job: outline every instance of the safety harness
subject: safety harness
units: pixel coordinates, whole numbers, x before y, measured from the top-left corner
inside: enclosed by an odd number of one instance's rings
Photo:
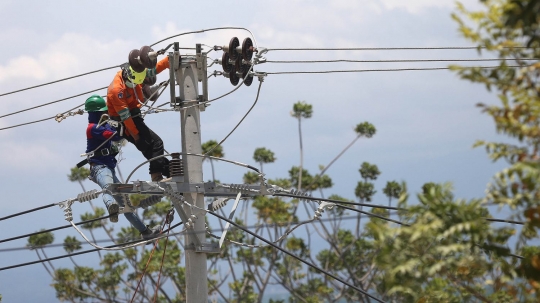
[[[85,165],[89,163],[89,159],[96,156],[108,156],[110,155],[114,157],[115,156],[119,153],[118,147],[115,145],[111,145],[111,147],[109,148],[103,148],[92,153],[94,154],[90,156],[76,164],[77,168],[80,168]]]

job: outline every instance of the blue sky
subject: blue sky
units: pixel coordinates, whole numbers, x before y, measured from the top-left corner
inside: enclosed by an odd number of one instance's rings
[[[492,121],[475,107],[476,102],[497,103],[497,98],[480,86],[461,80],[451,71],[413,71],[302,75],[269,75],[263,84],[258,104],[238,129],[224,144],[225,158],[255,165],[252,156],[256,147],[267,147],[276,153],[277,162],[264,167],[269,178],[286,177],[288,169],[299,162],[297,123],[290,115],[293,103],[303,100],[313,104],[314,116],[303,123],[305,166],[312,173],[317,171],[319,165],[325,165],[353,139],[355,125],[366,120],[376,125],[377,133],[373,139],[360,139],[328,172],[336,185],[324,195],[336,194],[353,199],[355,186],[360,177],[358,169],[363,161],[377,164],[382,173],[376,184],[378,191],[374,203],[385,204],[382,188],[388,180],[406,181],[411,192],[417,192],[424,182],[453,182],[457,197],[469,198],[482,197],[489,179],[503,164],[492,164],[482,149],[471,148],[477,139],[498,140]],[[250,30],[259,46],[271,48],[306,47],[409,47],[470,46],[459,34],[456,23],[449,18],[455,6],[453,1],[410,0],[323,1],[228,1],[226,5],[212,1],[161,3],[155,7],[140,1],[63,1],[26,3],[18,1],[5,0],[0,3],[0,39],[2,46],[0,61],[0,94],[22,88],[126,62],[129,51],[181,32],[224,26],[244,27]],[[82,159],[79,155],[85,151],[86,116],[75,116],[58,123],[53,120],[0,132],[0,174],[3,197],[0,203],[0,217],[31,208],[72,198],[82,191],[78,184],[67,181],[68,170]],[[480,57],[475,50],[425,50],[421,51],[329,51],[268,52],[267,60],[316,60],[459,59]],[[7,96],[0,97],[1,115],[108,85],[116,72],[111,70],[89,76]],[[5,302],[55,301],[51,280],[40,264],[0,272],[0,290]],[[201,116],[203,141],[221,139],[231,130],[254,102],[258,81],[250,87],[245,87],[213,104]],[[254,69],[264,72],[431,67],[445,67],[447,62],[433,63],[262,64]],[[51,209],[1,222],[3,239],[65,224],[60,208]],[[179,116],[176,112],[147,116],[147,123],[162,137],[169,152],[180,151]],[[52,116],[84,102],[85,96],[9,117],[0,118],[0,128]],[[187,36],[177,39],[181,46],[193,47],[195,43],[224,46],[233,35],[243,40],[250,33],[240,30],[225,30]],[[216,177],[223,182],[240,182],[245,170],[216,162]],[[1,252],[0,267],[36,260],[33,251]],[[145,159],[129,144],[124,150],[121,168],[125,176]],[[227,78],[210,78],[210,98],[215,97],[233,89]],[[0,249],[25,246],[26,239],[0,244]],[[76,217],[89,209],[87,205],[76,203],[73,209]],[[67,235],[75,235],[74,229],[55,233],[57,244]],[[135,179],[148,180],[145,167],[134,174]],[[211,177],[210,166],[204,165],[205,180]],[[468,7],[478,7],[477,1],[462,1]],[[91,181],[85,181],[86,189],[97,188]],[[62,250],[51,250],[49,256],[62,255]]]

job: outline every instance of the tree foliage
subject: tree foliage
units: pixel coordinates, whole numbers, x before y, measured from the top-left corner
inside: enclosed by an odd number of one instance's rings
[[[540,200],[540,117],[540,63],[527,60],[540,57],[540,41],[538,41],[538,17],[540,13],[539,1],[487,0],[483,2],[488,10],[477,12],[468,12],[462,5],[453,17],[459,24],[461,33],[469,40],[479,45],[479,52],[496,53],[502,60],[498,67],[490,70],[465,67],[454,67],[461,77],[470,81],[484,84],[488,90],[496,90],[501,104],[491,105],[481,103],[477,105],[486,113],[493,118],[497,131],[512,138],[514,142],[490,142],[478,141],[477,146],[484,146],[490,157],[494,160],[504,159],[511,165],[497,174],[488,188],[487,200],[497,204],[510,206],[514,211],[515,217],[527,221],[522,233],[522,245],[526,240],[537,236],[540,225],[536,219]],[[478,26],[474,29],[468,24],[466,18]],[[526,47],[523,46],[524,41],[528,41]]]

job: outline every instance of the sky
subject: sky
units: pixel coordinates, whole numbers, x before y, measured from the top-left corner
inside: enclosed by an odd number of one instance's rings
[[[253,152],[257,147],[266,147],[275,153],[278,161],[263,168],[268,178],[287,177],[289,168],[299,163],[298,124],[290,114],[294,102],[303,100],[313,105],[313,117],[302,122],[305,168],[315,174],[355,138],[354,127],[365,120],[374,124],[378,132],[372,139],[359,139],[327,172],[333,178],[334,186],[324,192],[354,199],[354,189],[360,178],[358,170],[363,161],[376,164],[382,173],[375,184],[377,191],[373,204],[387,204],[382,189],[388,180],[406,181],[413,198],[425,182],[451,182],[458,198],[481,198],[492,175],[503,167],[505,163],[491,163],[482,148],[471,148],[476,140],[507,140],[497,134],[492,120],[476,107],[476,103],[497,104],[497,97],[482,86],[462,80],[451,71],[406,71],[349,73],[270,75],[264,78],[257,104],[247,118],[223,145],[225,158],[254,165]],[[227,5],[203,0],[194,5],[186,2],[168,2],[152,5],[138,1],[81,1],[27,2],[4,0],[0,2],[0,94],[123,63],[131,50],[183,32],[222,27],[241,27],[250,30],[219,30],[173,38],[154,48],[178,41],[182,47],[194,47],[195,43],[223,46],[234,36],[241,40],[250,36],[259,48],[323,48],[472,46],[459,34],[457,24],[449,18],[456,6],[453,0],[413,0],[317,1],[299,0],[255,1],[228,1]],[[66,176],[85,150],[86,116],[73,116],[58,123],[52,120],[0,131],[0,173],[1,183],[0,217],[74,197],[82,191],[78,183],[70,182]],[[403,50],[399,51],[270,51],[264,55],[268,60],[315,60],[468,59],[481,57],[475,50]],[[109,85],[117,69],[0,97],[0,116]],[[234,127],[254,102],[259,82],[255,79],[252,86],[244,87],[212,104],[201,115],[202,140],[221,140]],[[5,302],[56,301],[51,278],[40,264],[0,272],[0,292]],[[281,64],[268,62],[254,67],[261,72],[382,69],[418,67],[446,67],[449,63],[347,63]],[[2,239],[66,224],[61,209],[55,207],[0,222]],[[180,152],[179,113],[168,112],[146,116],[146,122],[163,140],[169,152]],[[83,103],[87,95],[0,119],[0,128],[54,116]],[[1,249],[24,247],[27,239],[0,243],[0,267],[37,260],[35,253],[27,250],[5,251]],[[216,177],[222,182],[241,182],[244,169],[225,163],[215,163]],[[120,167],[125,178],[144,158],[131,144],[124,148]],[[210,99],[229,92],[233,87],[225,77],[212,77],[209,81]],[[135,171],[132,179],[148,180],[147,166]],[[73,207],[75,217],[89,210],[88,204],[75,203]],[[77,235],[73,229],[55,233],[55,243],[60,243],[66,235]],[[476,0],[461,1],[469,8],[479,8]],[[204,164],[204,180],[211,178],[210,165]],[[99,188],[93,182],[84,181],[85,190]],[[62,250],[50,249],[48,257],[64,254]],[[214,59],[221,56],[221,52],[212,52],[208,55]],[[208,71],[221,70],[221,66],[213,65]],[[56,261],[54,265],[60,267],[67,263]],[[167,80],[165,72],[157,81]],[[168,89],[161,98],[169,99]],[[495,63],[484,62],[475,65],[491,65]],[[481,58],[494,58],[486,53]]]

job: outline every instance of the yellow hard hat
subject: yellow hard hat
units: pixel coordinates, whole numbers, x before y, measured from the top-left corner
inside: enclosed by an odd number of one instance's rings
[[[133,83],[137,85],[143,83],[144,80],[146,76],[146,68],[141,72],[136,72],[130,65],[128,72],[128,80]]]

